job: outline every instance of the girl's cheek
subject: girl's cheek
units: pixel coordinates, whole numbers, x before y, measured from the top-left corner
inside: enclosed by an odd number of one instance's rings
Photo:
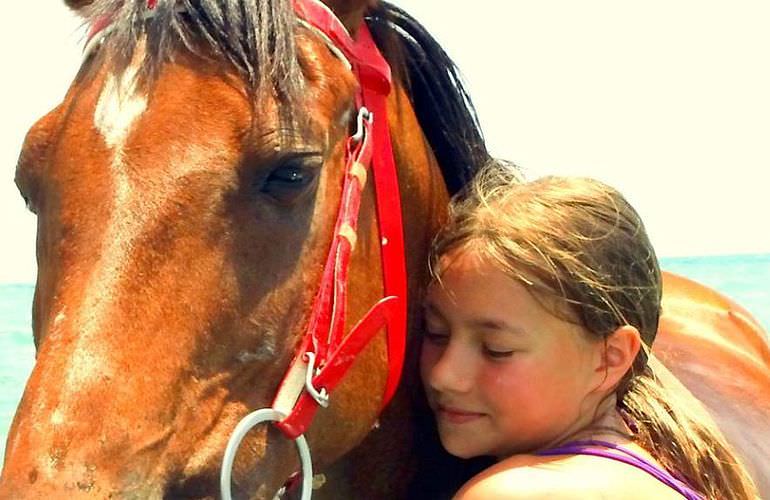
[[[510,395],[525,392],[537,382],[533,378],[533,372],[527,369],[524,363],[520,363],[517,359],[504,363],[487,363],[480,378],[480,384],[492,395],[498,394],[501,397],[510,398]]]

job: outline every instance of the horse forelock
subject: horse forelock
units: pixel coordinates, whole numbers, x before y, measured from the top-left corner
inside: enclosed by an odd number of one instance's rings
[[[205,60],[225,60],[232,64],[255,92],[269,87],[279,98],[291,104],[300,96],[302,80],[294,42],[295,16],[290,0],[237,1],[209,0],[159,1],[152,11],[148,9],[146,0],[95,0],[88,9],[86,22],[92,24],[104,19],[110,19],[110,34],[103,42],[112,50],[110,60],[114,74],[122,74],[134,61],[136,52],[140,49],[145,53],[137,75],[141,83],[151,85],[165,62],[172,61],[177,51],[184,50]]]

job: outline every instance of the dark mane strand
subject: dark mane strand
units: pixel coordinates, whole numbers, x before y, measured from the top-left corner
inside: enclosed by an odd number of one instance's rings
[[[420,23],[398,7],[382,1],[367,15],[367,23],[378,45],[394,69],[403,68],[404,72],[402,76],[418,119],[440,165],[450,194],[458,193],[489,158],[475,110],[468,94],[464,88],[459,70],[437,42]]]
[[[146,55],[140,70],[140,77],[143,83],[152,84],[164,62],[172,60],[174,52],[181,47],[196,55],[207,59],[224,58],[234,65],[249,84],[252,91],[270,86],[286,101],[295,101],[301,89],[302,80],[294,43],[295,19],[290,0],[233,1],[223,0],[159,0],[149,19],[146,0],[95,0],[89,9],[87,22],[91,23],[105,16],[112,19],[112,32],[105,43],[114,50],[112,61],[114,71],[121,72],[129,65],[140,43],[144,40]]]

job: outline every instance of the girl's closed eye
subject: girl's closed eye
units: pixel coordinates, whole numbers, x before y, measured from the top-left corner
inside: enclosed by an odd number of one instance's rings
[[[517,350],[510,348],[505,348],[501,346],[490,346],[485,344],[483,347],[483,351],[486,356],[493,359],[503,359],[511,357]]]
[[[478,337],[481,344],[483,355],[493,360],[504,360],[511,357],[512,355],[521,350],[522,344],[519,340],[514,340],[511,338],[512,334],[498,328],[494,328],[490,330],[483,329],[478,333]]]

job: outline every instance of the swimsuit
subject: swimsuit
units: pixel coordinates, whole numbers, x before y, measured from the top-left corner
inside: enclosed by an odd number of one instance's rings
[[[670,473],[637,454],[618,445],[609,442],[593,440],[570,442],[558,447],[537,452],[533,455],[544,456],[571,455],[588,455],[607,458],[628,464],[643,470],[679,493],[688,500],[703,500],[703,496],[675,477]]]

